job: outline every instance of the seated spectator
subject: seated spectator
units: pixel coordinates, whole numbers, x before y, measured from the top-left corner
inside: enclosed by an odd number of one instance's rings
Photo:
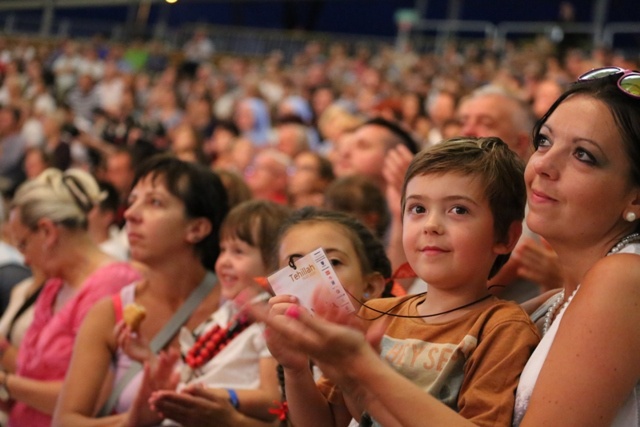
[[[88,215],[88,230],[91,237],[101,250],[116,259],[124,261],[128,259],[128,241],[123,231],[117,226],[116,222],[119,206],[119,197],[118,193],[113,185],[103,181],[98,182],[101,192],[101,201],[95,205]]]
[[[44,139],[43,144],[43,148],[51,160],[51,166],[61,170],[65,170],[70,167],[72,162],[70,145],[67,139],[63,134],[63,128],[65,121],[64,113],[61,110],[56,112],[44,115],[41,120]]]
[[[36,178],[20,186],[13,200],[10,216],[10,223],[18,249],[23,253],[26,263],[41,270],[48,279],[35,305],[34,320],[25,335],[18,351],[16,374],[0,373],[0,379],[10,400],[5,401],[10,409],[9,425],[22,426],[49,426],[54,407],[70,362],[75,337],[88,310],[101,298],[116,292],[140,276],[128,263],[117,262],[99,249],[87,232],[87,214],[99,200],[100,194],[98,183],[87,173],[73,168],[63,173],[56,169],[48,169]]]
[[[381,188],[385,187],[385,181],[383,175],[383,168],[385,157],[389,151],[398,145],[403,145],[408,148],[410,152],[415,154],[418,150],[417,144],[411,135],[394,122],[381,118],[375,118],[367,121],[355,130],[347,140],[341,140],[336,151],[334,167],[335,174],[339,177],[360,174],[364,175]]]
[[[261,98],[249,97],[240,100],[236,106],[234,114],[234,123],[238,128],[242,136],[248,138],[255,147],[262,147],[269,144],[270,140],[271,120],[267,105]]]
[[[46,279],[43,273],[38,269],[32,267],[29,276],[17,283],[12,287],[8,306],[0,318],[0,368],[7,373],[15,373],[17,353],[25,333],[33,321],[35,303],[42,289]],[[8,413],[4,410],[0,410],[0,425],[7,425]]]
[[[95,89],[95,83],[93,77],[88,74],[83,74],[78,77],[78,83],[70,91],[65,100],[71,109],[78,123],[90,123],[95,109],[100,106],[100,99]]]
[[[289,156],[274,149],[265,149],[257,154],[252,163],[245,170],[245,179],[252,192],[253,198],[269,200],[286,205],[287,173],[288,169],[291,165],[291,160]]]
[[[135,174],[135,159],[132,151],[125,148],[121,148],[108,155],[106,159],[106,169],[103,179],[112,185],[118,193],[119,199],[118,216],[117,214],[116,224],[121,227],[125,224],[123,214],[128,202],[128,197]]]
[[[27,330],[33,321],[35,304],[46,280],[44,274],[40,269],[32,267],[29,275],[16,284],[12,289],[8,306],[0,318],[0,365],[3,370],[10,373],[16,373],[16,360],[18,350]],[[6,414],[3,410],[2,414],[6,417]],[[7,424],[5,419],[3,425]]]
[[[431,92],[426,101],[427,106],[426,107],[429,119],[431,120],[432,127],[429,133],[427,144],[429,146],[439,143],[444,139],[443,130],[444,124],[449,120],[455,117],[458,99],[452,92],[441,90]]]
[[[334,103],[327,107],[319,117],[317,122],[317,126],[322,139],[320,146],[319,151],[329,156],[337,150],[335,146],[338,140],[345,134],[352,132],[364,122],[364,119],[357,116],[349,112],[347,108],[338,103]]]
[[[107,61],[104,66],[104,75],[98,82],[95,87],[95,89],[99,102],[99,107],[111,115],[117,115],[120,109],[125,88],[125,84],[123,79],[120,75],[117,65],[114,61]]]
[[[335,178],[330,161],[320,154],[315,152],[307,151],[299,154],[294,158],[293,165],[290,169],[287,187],[287,193],[290,206],[296,209],[308,206],[312,206],[319,207],[324,205],[325,199],[325,192],[327,188]]]
[[[193,97],[195,99],[188,100],[185,119],[189,123],[195,128],[199,136],[203,140],[210,136],[216,127],[216,121],[213,115],[213,109],[211,97],[208,93],[208,88],[205,87],[207,93],[197,95]]]
[[[150,110],[150,120],[161,124],[164,130],[170,135],[175,127],[182,123],[184,116],[184,112],[178,95],[174,86],[157,84],[153,89],[151,98],[149,100],[147,108]]]
[[[213,168],[213,170],[220,178],[227,192],[228,198],[228,205],[230,209],[243,202],[251,199],[252,195],[251,190],[241,175],[231,170],[220,168]]]
[[[12,290],[17,284],[31,275],[30,269],[25,266],[23,257],[17,249],[13,246],[10,232],[5,221],[7,214],[3,201],[0,198],[0,317],[4,313],[9,303]]]
[[[275,145],[277,149],[293,159],[300,153],[310,150],[310,145],[308,129],[305,125],[299,123],[289,122],[284,122],[276,126],[275,133],[276,141]]]
[[[144,279],[125,287],[117,294],[100,302],[91,310],[79,334],[70,369],[58,403],[54,425],[80,426],[96,424],[95,418],[100,407],[106,417],[98,423],[117,425],[157,425],[161,420],[146,408],[150,393],[158,388],[166,388],[168,384],[156,383],[154,387],[140,386],[144,374],[139,364],[134,364],[120,349],[114,329],[117,323],[123,326],[123,308],[134,302],[145,308],[146,317],[136,330],[141,342],[153,342],[153,353],[163,350],[152,370],[145,368],[146,376],[162,374],[157,369],[172,373],[179,346],[178,330],[183,326],[191,333],[211,315],[220,305],[221,286],[216,286],[216,277],[211,271],[220,253],[219,236],[220,226],[227,212],[226,194],[223,186],[215,174],[203,166],[181,161],[170,155],[158,155],[149,159],[138,168],[125,215],[132,259],[144,266]],[[109,383],[112,397],[105,399],[104,384]],[[173,318],[179,310],[187,315]],[[141,396],[136,399],[139,389]]]
[[[532,110],[537,119],[541,118],[555,101],[563,92],[563,87],[559,82],[553,79],[545,79],[539,82],[538,82],[533,91]]]
[[[195,163],[206,164],[206,161],[202,145],[202,141],[195,127],[187,123],[183,123],[175,128],[170,139],[170,151],[178,158],[184,161],[197,162]]]
[[[25,138],[20,134],[21,112],[19,108],[8,107],[0,107],[0,177],[5,181],[2,185],[7,191],[11,191],[25,179],[24,173],[22,169],[22,163],[27,144]]]
[[[381,241],[385,241],[387,237],[387,233],[390,222],[390,214],[385,196],[378,186],[365,176],[361,175],[352,175],[339,178],[332,182],[326,189],[324,206],[328,209],[339,211],[353,216],[369,228]]]
[[[183,73],[184,71],[189,78],[194,76],[199,65],[211,60],[213,55],[215,52],[215,46],[207,34],[205,28],[197,28],[194,32],[193,36],[187,41],[183,47],[183,51],[185,59],[183,66]]]
[[[216,166],[216,162],[220,161],[221,164],[226,163],[228,160],[231,164],[231,155],[235,139],[239,136],[239,130],[232,121],[220,121],[215,127],[210,135],[203,141],[203,151],[212,166]]]

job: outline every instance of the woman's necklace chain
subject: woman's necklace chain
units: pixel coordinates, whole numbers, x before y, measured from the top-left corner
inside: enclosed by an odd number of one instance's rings
[[[564,289],[558,294],[551,305],[548,309],[545,315],[543,327],[543,335],[547,334],[557,310],[558,314],[566,308],[575,295],[579,288],[579,284],[569,297],[562,305],[562,307],[558,310],[559,305],[564,301],[565,293]],[[615,246],[613,246],[607,255],[615,254],[631,243],[640,241],[640,233],[633,233],[621,239]]]

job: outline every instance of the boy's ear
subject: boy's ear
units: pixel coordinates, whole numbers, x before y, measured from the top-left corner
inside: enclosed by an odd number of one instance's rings
[[[523,226],[521,221],[513,221],[510,226],[506,237],[504,241],[500,242],[496,242],[494,246],[494,252],[497,254],[506,254],[511,253],[518,241],[522,233]]]
[[[367,275],[366,280],[365,287],[363,291],[363,300],[367,300],[373,298],[379,298],[384,290],[385,284],[386,282],[384,277],[378,272],[375,272]]]
[[[202,217],[192,219],[187,228],[186,238],[187,242],[192,244],[196,244],[203,240],[206,236],[210,234],[212,230],[212,225],[209,219]]]

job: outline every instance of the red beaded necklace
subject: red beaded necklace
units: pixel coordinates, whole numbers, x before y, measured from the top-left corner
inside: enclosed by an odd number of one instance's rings
[[[186,363],[194,370],[204,365],[226,347],[232,339],[233,339],[254,322],[249,316],[241,312],[240,314],[231,319],[227,326],[223,328],[218,324],[211,328],[200,336],[188,352],[185,358]]]

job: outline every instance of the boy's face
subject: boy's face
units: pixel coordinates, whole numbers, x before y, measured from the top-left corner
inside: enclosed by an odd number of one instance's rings
[[[263,276],[267,273],[259,248],[250,245],[246,242],[238,238],[223,238],[220,244],[221,251],[215,265],[215,269],[222,291],[222,296],[227,299],[231,299],[237,296],[239,292],[248,287],[256,285],[253,279],[256,277]]]
[[[408,182],[406,190],[406,205],[403,214],[403,246],[408,261],[418,276],[429,284],[430,288],[446,289],[450,290],[460,287],[460,291],[476,289],[486,286],[488,275],[497,255],[510,251],[506,244],[496,243],[493,214],[489,205],[482,182],[475,176],[467,176],[455,173],[417,175]]]

